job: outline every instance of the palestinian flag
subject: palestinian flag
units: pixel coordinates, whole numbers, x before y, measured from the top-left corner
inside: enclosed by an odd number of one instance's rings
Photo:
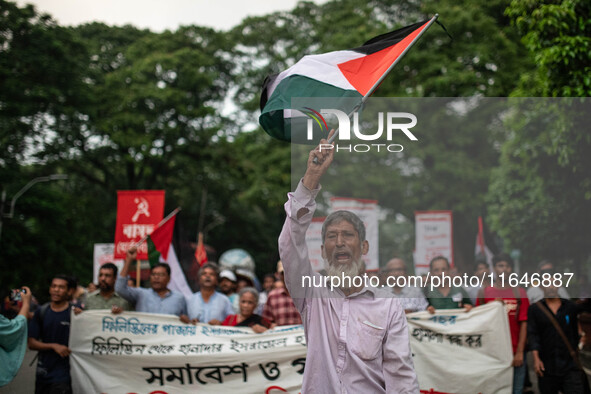
[[[358,48],[315,55],[309,55],[304,57],[294,65],[281,73],[269,76],[264,81],[260,104],[261,112],[259,123],[270,136],[287,141],[302,142],[306,141],[295,126],[298,120],[307,122],[306,112],[318,122],[318,113],[309,107],[303,112],[299,109],[292,109],[291,99],[299,97],[308,98],[323,97],[330,98],[327,108],[337,108],[349,113],[360,102],[362,97],[372,93],[381,77],[387,72],[392,64],[417,40],[421,33],[427,29],[435,18],[417,23],[376,37],[368,41]]]
[[[159,262],[161,255],[164,260],[167,260],[169,250],[173,235],[176,213],[171,218],[167,220],[158,227],[149,235],[147,240],[148,244],[148,259],[151,267],[152,267]]]

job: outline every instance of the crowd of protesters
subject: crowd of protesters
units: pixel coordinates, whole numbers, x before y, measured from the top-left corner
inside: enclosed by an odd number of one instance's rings
[[[256,334],[283,325],[301,324],[302,320],[284,283],[284,269],[279,261],[276,272],[265,276],[261,293],[257,290],[252,279],[228,269],[222,270],[214,263],[206,263],[200,269],[197,278],[200,290],[187,299],[181,294],[169,289],[170,269],[164,262],[151,268],[149,288],[133,287],[127,275],[131,262],[137,258],[137,252],[133,249],[128,252],[124,266],[120,273],[113,263],[104,264],[99,271],[97,284],[81,293],[75,279],[65,275],[54,275],[49,287],[50,303],[37,306],[29,288],[25,287],[17,295],[14,290],[3,299],[0,327],[0,360],[13,368],[3,370],[0,376],[0,386],[7,384],[16,375],[25,351],[25,339],[28,335],[29,349],[39,351],[37,366],[36,393],[68,393],[70,389],[68,336],[71,309],[75,314],[94,309],[108,309],[115,314],[130,311],[171,314],[188,324],[203,323],[218,325],[250,327]],[[441,286],[432,289],[411,287],[390,287],[393,297],[398,298],[406,313],[462,308],[469,313],[471,307],[495,301],[504,303],[507,312],[512,343],[514,372],[513,393],[528,392],[526,351],[531,351],[533,364],[528,366],[538,376],[540,393],[587,393],[589,387],[576,351],[583,346],[584,333],[578,324],[579,314],[590,311],[588,299],[571,300],[567,288],[551,286],[531,287],[527,289],[511,287],[506,283],[496,282],[481,288]],[[481,277],[491,268],[497,278],[514,270],[514,262],[508,254],[500,254],[493,258],[491,267],[484,261],[476,261],[473,274]],[[408,265],[400,258],[393,258],[379,272],[383,284],[389,276],[407,276]],[[439,256],[430,261],[430,274],[453,273],[447,258]],[[553,264],[545,260],[538,265],[539,274],[555,274]]]
[[[578,320],[582,314],[591,312],[589,298],[577,298],[572,300],[566,288],[554,286],[553,281],[547,286],[542,285],[525,288],[509,286],[508,281],[500,280],[514,272],[514,262],[510,255],[502,253],[493,257],[490,265],[484,259],[477,259],[472,275],[480,278],[489,276],[491,267],[494,274],[495,281],[481,287],[467,287],[439,286],[433,289],[426,285],[422,290],[416,287],[392,288],[393,295],[400,299],[405,312],[427,311],[434,314],[437,309],[455,309],[462,308],[468,313],[472,307],[495,301],[503,303],[507,311],[513,356],[512,364],[514,368],[513,393],[532,392],[526,356],[527,351],[531,351],[533,365],[529,365],[538,377],[538,386],[541,393],[589,393],[589,385],[577,350],[590,347],[585,341],[585,333]],[[383,284],[389,276],[407,276],[407,265],[402,259],[394,258],[388,262],[381,272]],[[437,256],[430,261],[430,276],[439,276],[443,274],[454,276],[452,268],[445,257]],[[545,274],[553,276],[557,273],[552,263],[548,261],[543,261],[538,264],[538,273],[540,277]],[[388,283],[398,283],[392,280]]]
[[[71,313],[80,314],[87,310],[105,309],[114,314],[131,311],[177,315],[183,323],[192,324],[199,322],[215,325],[250,327],[254,333],[261,333],[279,325],[302,324],[298,313],[289,297],[285,292],[281,264],[278,265],[280,272],[265,276],[261,293],[257,290],[251,274],[239,269],[237,273],[227,270],[221,272],[217,264],[208,262],[200,268],[197,278],[200,290],[187,299],[182,294],[169,289],[170,267],[164,263],[155,264],[150,270],[149,288],[134,287],[134,281],[127,276],[131,263],[137,259],[137,250],[129,249],[121,272],[114,263],[106,263],[99,268],[98,283],[84,289],[74,276],[59,274],[52,278],[49,287],[49,302],[40,306],[27,286],[10,291],[3,299],[0,321],[0,361],[11,368],[3,368],[0,374],[0,387],[9,383],[19,370],[27,347],[38,352],[36,371],[35,393],[71,393],[71,386],[68,345]],[[235,296],[235,302],[220,290],[229,288]],[[220,279],[230,278],[230,286],[220,287]]]

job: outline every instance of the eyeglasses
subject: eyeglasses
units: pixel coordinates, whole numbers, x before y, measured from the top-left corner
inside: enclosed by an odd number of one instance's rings
[[[165,277],[169,275],[166,273],[155,273],[153,272],[149,275],[156,277]]]

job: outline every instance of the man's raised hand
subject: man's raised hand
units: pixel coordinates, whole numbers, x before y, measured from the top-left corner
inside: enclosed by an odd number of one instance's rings
[[[127,250],[126,255],[126,261],[132,262],[133,261],[137,259],[137,248],[134,246]]]
[[[334,144],[329,142],[328,139],[322,139],[317,147],[310,152],[307,163],[307,169],[302,181],[303,185],[310,190],[313,190],[318,188],[321,178],[331,164],[334,157]],[[330,138],[335,132],[334,128],[329,134],[328,138]]]

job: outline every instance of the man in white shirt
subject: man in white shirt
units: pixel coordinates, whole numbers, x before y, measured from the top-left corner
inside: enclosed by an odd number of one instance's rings
[[[312,270],[305,241],[306,231],[311,222],[316,205],[315,198],[320,189],[320,179],[333,160],[333,149],[326,149],[328,141],[321,140],[322,151],[318,148],[310,152],[306,173],[293,193],[289,193],[285,209],[287,216],[279,241],[280,256],[285,270],[285,283],[302,317],[308,349],[303,379],[302,393],[420,393],[412,360],[405,314],[398,300],[387,294],[381,299],[381,290],[344,284],[333,290],[326,287],[305,286],[302,282],[307,277],[318,281],[326,278]],[[327,264],[328,279],[343,275],[350,278],[362,276],[365,272],[362,256],[368,252],[369,244],[365,237],[364,223],[353,213],[346,211],[337,211],[327,217],[322,228],[322,254]]]

